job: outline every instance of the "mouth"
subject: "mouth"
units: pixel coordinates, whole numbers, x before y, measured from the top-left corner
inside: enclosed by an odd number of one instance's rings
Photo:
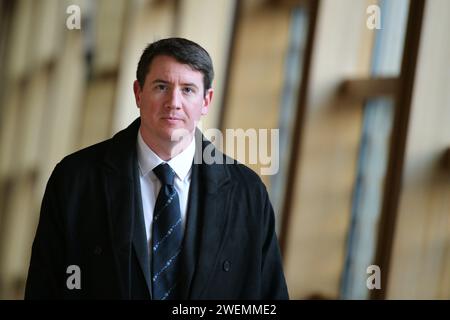
[[[182,119],[182,118],[175,116],[164,116],[160,118],[163,119],[161,120],[171,123],[177,123],[183,120]]]

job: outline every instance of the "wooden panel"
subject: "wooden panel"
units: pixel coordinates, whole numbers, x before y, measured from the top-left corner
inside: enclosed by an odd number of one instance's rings
[[[82,115],[82,99],[84,92],[85,68],[82,51],[82,38],[80,32],[67,31],[66,38],[61,55],[55,65],[55,69],[50,80],[49,89],[50,94],[48,103],[44,112],[45,116],[44,120],[45,124],[42,133],[44,141],[39,166],[39,171],[38,186],[45,186],[47,180],[56,164],[66,155],[75,151],[79,137],[80,116]]]
[[[80,131],[79,147],[86,147],[111,137],[111,125],[113,114],[118,78],[118,71],[120,63],[121,54],[124,49],[123,44],[123,37],[128,9],[130,3],[123,0],[115,0],[113,6],[109,0],[100,0],[97,4],[95,20],[95,31],[94,56],[92,68],[92,74],[87,84],[86,93]]]
[[[17,141],[17,134],[20,132],[18,127],[20,114],[19,109],[21,94],[19,86],[11,86],[11,89],[6,92],[4,100],[4,104],[2,107],[2,114],[0,130],[0,179],[2,179],[9,175],[13,175],[17,170],[17,163],[15,160]]]
[[[18,153],[16,159],[20,170],[28,171],[35,168],[40,158],[43,154],[41,148],[43,141],[41,134],[41,129],[45,122],[45,112],[48,94],[48,87],[49,75],[47,69],[42,69],[38,72],[35,72],[31,77],[23,93],[23,99],[20,108],[21,117],[20,118],[20,131],[16,133]]]
[[[28,270],[32,239],[34,236],[35,218],[36,216],[35,211],[39,208],[38,204],[33,201],[33,179],[32,175],[21,175],[16,178],[9,199],[5,218],[2,224],[2,232],[0,236],[1,241],[0,250],[0,279],[2,283],[3,289],[2,299],[23,299],[23,290]]]
[[[365,9],[370,2],[351,0],[341,1],[325,0],[320,2],[318,21],[313,52],[313,59],[307,105],[303,131],[301,157],[297,159],[299,166],[295,179],[293,204],[289,223],[287,246],[285,252],[285,269],[291,298],[307,298],[312,297],[339,298],[339,285],[345,257],[346,241],[350,218],[352,193],[356,172],[356,164],[361,127],[362,105],[340,99],[336,94],[340,83],[348,77],[367,77],[369,73],[369,50],[372,46],[373,33],[365,27]]]
[[[450,12],[450,2],[443,0],[427,1],[424,19],[423,31],[416,76],[406,150],[404,171],[393,251],[387,297],[393,299],[450,299],[450,173],[439,164],[443,154],[448,147],[450,140],[450,73],[448,67],[450,55],[450,44],[444,31],[450,29],[450,22],[446,13]]]
[[[340,94],[350,99],[363,100],[375,97],[382,96],[393,96],[396,94],[398,85],[398,78],[393,77],[391,78],[381,78],[359,79],[353,79],[345,80],[342,84],[340,88]]]
[[[94,61],[94,74],[102,73],[117,69],[119,64],[120,57],[122,46],[121,47],[123,25],[125,18],[127,5],[127,1],[123,0],[99,0],[97,3],[97,14],[95,18],[95,24],[96,28],[95,33],[95,41],[94,50],[95,54]]]
[[[26,59],[28,56],[28,42],[32,31],[31,27],[33,3],[33,0],[19,0],[14,11],[14,18],[12,22],[12,28],[11,32],[15,35],[11,39],[11,47],[8,55],[9,61],[9,68],[8,72],[14,80],[23,75],[29,65],[29,61]]]
[[[28,57],[31,61],[33,67],[41,66],[47,63],[59,53],[61,48],[60,43],[61,43],[63,34],[66,29],[65,24],[65,19],[69,15],[65,14],[67,7],[63,6],[64,2],[59,0],[42,0],[34,2],[33,25],[33,30],[31,38],[29,40],[33,49],[28,53]]]
[[[110,138],[110,130],[112,115],[112,108],[115,96],[116,82],[115,76],[108,79],[100,78],[90,82],[89,88],[87,89],[84,112],[81,128],[80,137],[80,142],[79,147],[82,148],[99,142],[106,139]]]
[[[262,1],[247,1],[242,4],[242,13],[239,21],[234,51],[234,58],[229,81],[229,89],[222,130],[241,128],[245,130],[250,128],[259,129],[270,129],[278,127],[278,115],[283,85],[284,61],[288,45],[289,33],[290,9],[269,6]],[[253,164],[247,162],[249,158],[247,154],[245,163],[260,174],[261,163]],[[266,185],[270,188],[270,176],[265,175],[261,177]]]

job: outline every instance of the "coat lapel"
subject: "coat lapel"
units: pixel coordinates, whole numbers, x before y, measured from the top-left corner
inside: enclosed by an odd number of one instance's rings
[[[139,174],[137,166],[135,164],[134,173],[134,184],[135,188],[134,197],[134,201],[136,208],[134,211],[135,215],[134,221],[133,236],[133,246],[141,269],[145,279],[148,292],[151,298],[151,283],[150,278],[151,270],[149,258],[149,252],[145,228],[144,214],[143,213]]]
[[[148,254],[145,249],[146,243],[145,237],[142,233],[141,217],[142,213],[139,209],[138,202],[135,197],[140,196],[140,189],[137,188],[139,181],[136,181],[136,138],[140,123],[139,118],[126,129],[115,135],[112,139],[105,156],[103,169],[104,185],[107,201],[107,207],[109,223],[110,237],[111,242],[123,298],[128,299],[132,298],[130,280],[130,262],[132,258],[132,250],[135,250],[142,270],[149,268]],[[143,272],[148,286],[149,281],[147,272]]]
[[[181,257],[183,269],[181,276],[181,286],[180,298],[184,300],[190,298],[190,290],[192,278],[196,265],[198,253],[197,247],[198,239],[198,230],[199,226],[198,221],[198,210],[199,200],[197,196],[199,193],[199,177],[198,179],[199,172],[198,167],[194,165],[191,172],[191,180],[188,200],[188,204],[186,218],[186,225],[184,235],[182,257]]]
[[[199,152],[203,152],[210,143],[208,140],[198,143],[202,148],[197,148],[195,164],[193,166],[193,174],[191,182],[191,187],[190,202],[192,206],[188,212],[190,220],[191,215],[195,217],[192,222],[188,220],[188,237],[196,233],[195,242],[188,243],[188,249],[195,254],[197,261],[193,270],[190,270],[192,275],[190,283],[187,283],[189,292],[187,299],[201,299],[204,291],[207,287],[212,272],[217,263],[225,237],[228,223],[229,211],[227,207],[230,201],[233,188],[233,184],[224,165],[202,163]]]

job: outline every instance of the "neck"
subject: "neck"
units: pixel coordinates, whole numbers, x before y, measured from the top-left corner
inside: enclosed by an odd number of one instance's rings
[[[178,141],[164,140],[160,140],[153,137],[146,136],[141,127],[140,132],[142,137],[147,146],[164,161],[168,161],[176,156],[185,150],[189,145],[192,141],[194,133],[184,136]]]

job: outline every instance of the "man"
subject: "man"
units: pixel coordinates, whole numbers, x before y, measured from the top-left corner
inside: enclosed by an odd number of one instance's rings
[[[274,215],[266,190],[259,177],[245,166],[232,161],[211,146],[196,127],[196,123],[207,113],[213,94],[211,86],[213,75],[212,62],[207,52],[196,43],[180,38],[158,40],[146,48],[139,61],[134,89],[136,102],[141,116],[127,128],[110,139],[67,156],[55,168],[49,180],[42,204],[40,219],[33,247],[25,294],[25,298],[49,298],[178,299],[287,299],[288,295],[277,241],[274,229]],[[203,152],[208,145],[214,159],[223,159],[214,163],[203,161]]]

